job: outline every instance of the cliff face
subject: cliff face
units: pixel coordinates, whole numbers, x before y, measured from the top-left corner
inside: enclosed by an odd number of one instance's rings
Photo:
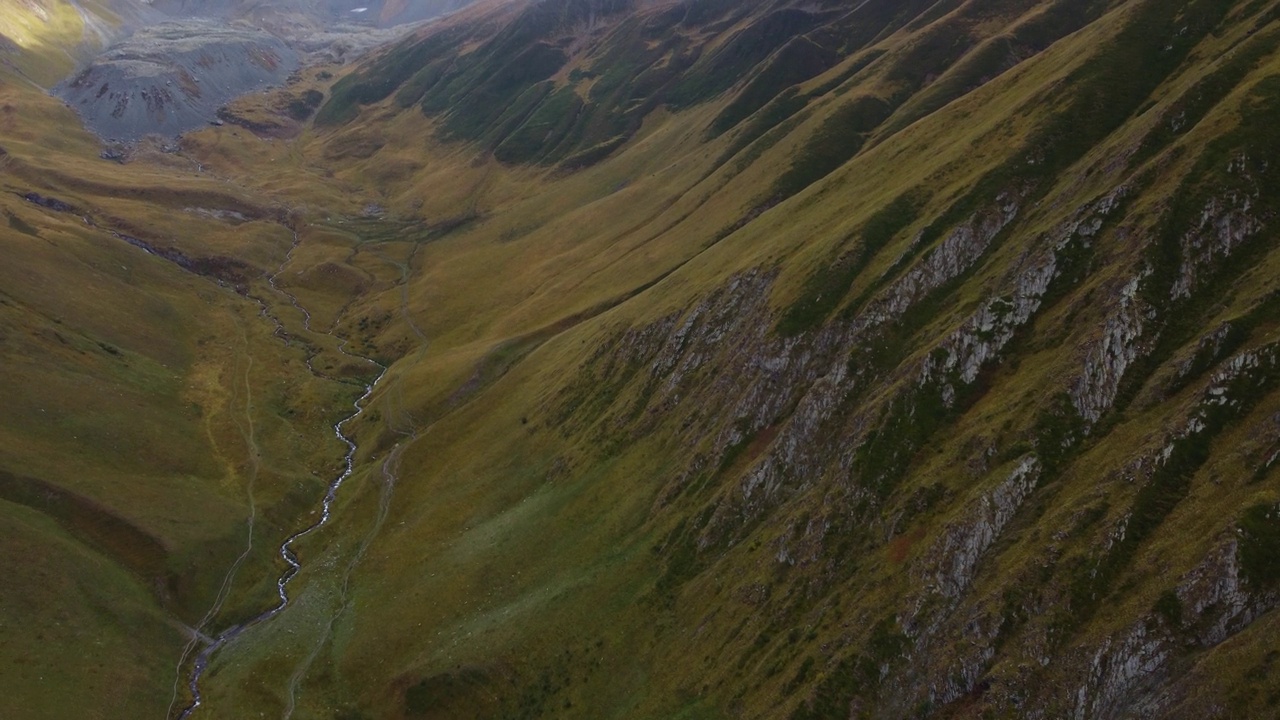
[[[1238,512],[1208,519],[1202,554],[1153,561],[1149,542],[1192,518],[1199,470],[1231,450],[1213,440],[1239,424],[1266,446],[1278,437],[1270,411],[1278,368],[1271,343],[1214,361],[1203,381],[1189,378],[1183,361],[1179,385],[1197,388],[1152,399],[1142,414],[1173,425],[1160,444],[1090,452],[1152,421],[1116,418],[1120,387],[1153,382],[1165,368],[1148,365],[1137,379],[1132,369],[1155,352],[1154,335],[1171,320],[1139,295],[1152,271],[1079,262],[1081,252],[1131,248],[1123,205],[1133,191],[1122,182],[1021,247],[1016,266],[997,269],[970,315],[951,315],[949,333],[907,326],[911,312],[973,266],[1005,228],[1016,225],[1018,205],[1007,196],[959,226],[879,293],[817,330],[782,339],[774,330],[781,318],[768,302],[777,273],[753,271],[736,276],[690,310],[619,334],[568,389],[569,404],[550,408],[571,438],[592,424],[632,440],[671,426],[690,460],[663,488],[654,513],[697,518],[686,530],[702,574],[734,573],[733,546],[770,538],[772,593],[788,598],[760,608],[803,626],[842,603],[851,613],[886,612],[900,640],[865,681],[843,661],[875,641],[854,627],[812,656],[826,663],[825,679],[798,705],[793,717],[825,717],[847,702],[867,717],[946,714],[971,706],[1024,717],[1194,716],[1204,708],[1178,710],[1200,690],[1182,683],[1189,663],[1229,642],[1276,606],[1276,590],[1242,574]],[[1079,303],[1090,283],[1096,319],[1065,327],[1070,338],[1052,351],[1070,360],[1051,370],[1000,371],[1027,354],[1028,330],[1047,311]],[[1045,409],[995,438],[967,430],[986,425],[973,416],[1004,404],[1019,371],[1033,374],[1037,388],[1023,398]],[[853,569],[906,542],[920,549],[907,552],[902,572],[873,581]],[[1262,475],[1218,469],[1205,493],[1237,492],[1242,500]],[[589,387],[624,399],[585,415],[579,401]],[[863,359],[903,332],[913,339],[884,364]],[[1222,263],[1239,240],[1227,230],[1207,244]],[[1155,598],[1152,606],[1113,611],[1102,607],[1131,594]],[[1121,577],[1136,575],[1141,590],[1116,590]],[[941,467],[923,458],[945,453],[956,465]],[[1215,354],[1217,331],[1196,345]],[[1141,572],[1139,563],[1160,562],[1159,572]],[[1262,227],[1257,216],[1235,227]],[[706,597],[681,601],[705,607]]]

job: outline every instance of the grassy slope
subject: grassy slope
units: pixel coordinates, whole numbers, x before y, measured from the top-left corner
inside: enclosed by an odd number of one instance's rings
[[[1201,374],[1175,392],[1165,385],[1203,331],[1251,312],[1274,288],[1275,252],[1264,241],[1246,273],[1211,281],[1192,327],[1134,381],[1131,398],[1043,484],[981,563],[970,590],[952,603],[925,593],[933,547],[993,488],[1044,429],[1053,393],[1068,390],[1124,283],[1149,260],[1155,229],[1203,150],[1237,126],[1254,84],[1280,70],[1269,51],[1234,75],[1198,122],[1143,157],[1128,154],[1178,112],[1187,92],[1227,62],[1267,3],[1232,6],[1239,16],[1196,40],[1190,56],[1144,86],[1153,102],[1084,117],[1078,128],[1090,142],[1040,176],[1018,170],[1024,142],[1057,143],[1054,113],[1087,91],[1104,93],[1112,78],[1088,75],[1099,63],[1122,75],[1131,69],[1110,55],[1144,4],[1123,2],[1109,15],[922,119],[914,116],[937,99],[924,96],[870,135],[852,161],[729,235],[752,211],[768,207],[781,177],[857,94],[903,88],[897,60],[927,41],[923,22],[880,40],[886,59],[857,72],[858,56],[803,85],[826,91],[771,144],[736,149],[734,132],[709,141],[704,132],[731,99],[650,115],[631,141],[608,159],[575,173],[499,164],[472,145],[439,143],[438,120],[383,102],[339,129],[308,129],[294,142],[264,141],[236,128],[208,129],[186,139],[185,152],[231,183],[220,190],[251,206],[268,197],[291,206],[303,242],[281,281],[313,309],[315,330],[333,325],[394,365],[358,430],[363,449],[336,526],[302,548],[316,562],[298,579],[296,607],[220,654],[209,677],[210,716],[236,717],[298,705],[294,717],[779,717],[859,702],[884,714],[1005,712],[1027,694],[1052,714],[1069,710],[1076,660],[1141,617],[1221,540],[1248,506],[1277,500],[1272,480],[1248,481],[1273,439],[1264,420],[1278,409],[1270,394],[1212,442],[1213,453],[1101,591],[1103,610],[1070,598],[1089,568],[1104,561],[1108,535],[1141,501],[1129,465],[1159,448],[1208,382]],[[1138,189],[1095,241],[1087,271],[1037,314],[969,400],[906,452],[891,490],[869,514],[856,501],[860,477],[838,477],[838,461],[826,457],[826,476],[800,478],[764,511],[743,503],[743,476],[778,447],[771,440],[793,420],[785,413],[730,454],[715,440],[741,420],[727,414],[754,382],[721,350],[672,397],[648,386],[644,366],[608,363],[629,353],[618,337],[687,310],[744,269],[779,270],[763,312],[741,299],[753,322],[770,328],[788,308],[823,307],[798,347],[892,279],[915,234],[941,218],[944,231],[1021,181],[1034,196],[1011,230],[919,316],[903,322],[890,369],[847,403],[850,426],[873,426],[891,397],[909,390],[908,368],[996,293],[1071,210],[1126,181]],[[1215,703],[1243,715],[1267,712],[1265,655],[1275,619],[1268,615],[1224,644],[1180,655],[1176,669],[1197,684],[1176,706],[1192,715]],[[268,222],[229,236],[216,222],[187,233],[193,219],[111,199],[113,211],[205,255],[217,250],[267,268],[285,245]],[[875,210],[922,186],[930,198],[840,286],[836,304],[809,303],[820,269],[856,249]],[[968,626],[999,628],[993,659],[978,666],[993,693],[935,708],[920,693],[970,663]],[[940,618],[935,644],[905,656],[897,629],[921,604]],[[1007,26],[1022,6],[984,17],[971,4],[941,18],[980,35]],[[331,339],[298,332],[324,351],[316,365],[335,373],[368,372],[335,352]],[[1268,310],[1247,335],[1246,348],[1276,340]],[[59,191],[86,193],[78,173],[50,170]],[[831,433],[850,446],[865,442],[863,431],[833,425]],[[82,153],[73,137],[28,139]],[[890,668],[885,688],[860,668]],[[271,299],[295,332],[301,318]],[[1038,672],[1041,651],[1062,660]],[[157,413],[173,413],[173,397],[162,395]],[[795,566],[777,560],[784,551],[806,558]],[[192,192],[216,192],[193,179]]]
[[[846,303],[887,270],[912,237],[1044,126],[1058,88],[1126,23],[1131,4],[895,135],[880,137],[848,166],[706,250],[771,191],[779,172],[839,102],[822,103],[779,142],[728,165],[717,163],[732,137],[707,145],[701,131],[721,106],[650,115],[636,139],[609,160],[569,176],[496,164],[470,146],[436,144],[432,119],[391,107],[373,106],[340,130],[307,134],[261,184],[274,190],[326,165],[333,183],[304,189],[333,221],[413,258],[408,297],[390,288],[359,300],[355,317],[386,317],[386,326],[370,339],[389,349],[410,338],[399,303],[430,340],[394,368],[383,402],[420,427],[442,416],[404,453],[392,514],[357,571],[351,608],[309,664],[300,713],[337,705],[353,713],[446,717],[491,711],[562,716],[716,716],[718,707],[775,717],[839,670],[842,653],[815,650],[874,646],[866,631],[917,590],[910,573],[939,534],[1010,468],[1004,463],[976,476],[967,471],[975,442],[1011,449],[1047,406],[1043,387],[1066,387],[1103,318],[1089,303],[1141,260],[1141,247],[1117,232],[1099,243],[1091,277],[1037,317],[1015,362],[991,375],[983,395],[932,440],[937,452],[917,455],[885,514],[894,518],[928,487],[944,487],[948,504],[884,532],[901,540],[863,538],[857,574],[832,585],[817,567],[788,572],[771,559],[774,548],[831,500],[815,490],[788,502],[729,546],[708,552],[674,590],[657,581],[671,564],[673,529],[732,496],[733,478],[751,467],[752,454],[714,477],[709,488],[662,511],[654,503],[697,450],[711,450],[677,431],[688,409],[644,432],[622,413],[557,429],[566,369],[579,367],[623,327],[640,326],[688,306],[744,267],[781,267],[773,301],[782,306],[803,299],[806,282],[877,209],[911,188],[926,185],[935,199],[852,279]],[[1097,145],[1037,191],[1040,210],[1027,210],[1016,231],[952,291],[950,307],[913,332],[917,343],[951,330],[997,284],[1038,234],[1058,223],[1065,211],[1112,187],[1128,172],[1107,160],[1137,144],[1175,98],[1217,65],[1250,25],[1242,19],[1229,33],[1202,41],[1193,57],[1154,92],[1157,104],[1112,132],[1104,126]],[[1057,481],[1023,531],[1034,539],[1102,502],[1113,522],[1134,496],[1122,483],[1100,492],[1090,477],[1134,459],[1133,447],[1152,447],[1186,404],[1171,398],[1119,422]],[[1193,566],[1239,509],[1270,495],[1243,488],[1210,512],[1197,495],[1183,504],[1215,519],[1169,547],[1181,531],[1160,529],[1146,553],[1177,552],[1173,567]],[[973,612],[995,612],[1042,552],[1006,544],[970,601]],[[280,676],[298,665],[302,649],[273,653],[264,641],[248,666],[221,670],[257,688],[250,703],[281,703]],[[1124,609],[1087,619],[1077,643],[1121,627],[1165,591],[1174,572],[1126,586]],[[1150,224],[1189,167],[1187,154],[1172,152],[1132,207],[1129,223]],[[191,144],[211,166],[235,167],[260,144],[211,130]],[[1238,92],[1178,144],[1195,149],[1230,127]],[[615,409],[642,398],[641,386],[622,384],[620,397],[598,387]],[[367,202],[390,209],[384,222],[353,220]],[[1245,308],[1272,287],[1261,269],[1247,298]],[[354,516],[368,518],[374,495],[352,498]],[[1257,66],[1236,80],[1242,89],[1271,71]],[[1088,554],[1095,535],[1082,534],[1070,552]],[[658,277],[658,286],[605,311]],[[367,520],[354,522],[348,542],[368,530]],[[1017,654],[993,671],[1017,673]],[[238,696],[228,691],[220,700],[234,715]],[[382,431],[381,454],[401,438]],[[1213,680],[1229,687],[1236,675],[1222,670]],[[859,87],[876,87],[875,67]],[[1181,513],[1161,527],[1182,528]],[[484,385],[515,360],[510,373]]]
[[[308,376],[301,348],[285,346],[251,300],[111,236],[113,228],[196,258],[231,254],[245,261],[245,277],[280,264],[291,240],[288,230],[264,220],[227,224],[193,208],[251,210],[253,203],[221,182],[143,162],[122,166],[97,159],[98,145],[63,107],[19,84],[6,84],[0,144],[5,148],[0,241],[7,259],[0,278],[6,408],[0,427],[6,568],[10,575],[0,613],[16,641],[4,643],[4,664],[23,670],[6,674],[1,713],[13,717],[64,717],[71,707],[97,717],[160,716],[169,702],[186,634],[211,609],[232,563],[245,549],[251,503],[257,511],[253,551],[245,559],[219,615],[207,630],[253,613],[270,601],[277,561],[273,547],[322,488],[340,448],[329,432],[339,400],[351,392]],[[30,191],[71,204],[76,212],[58,212],[22,199]]]
[[[752,676],[774,678],[745,696],[749,714],[773,714],[784,683],[803,663],[802,647],[816,647],[827,638],[853,643],[881,616],[873,609],[910,590],[896,563],[871,554],[848,590],[819,604],[822,613],[857,621],[780,620],[783,631],[772,631],[768,615],[740,622],[729,610],[756,581],[783,594],[799,580],[782,580],[763,550],[817,499],[803,500],[751,534],[690,583],[673,614],[666,614],[646,581],[659,571],[646,546],[658,543],[679,513],[644,519],[675,458],[687,452],[661,430],[656,439],[603,451],[558,443],[548,417],[536,415],[577,347],[593,347],[609,323],[635,323],[682,306],[735,269],[776,262],[794,273],[805,265],[798,257],[824,257],[823,238],[837,239],[897,192],[927,178],[943,198],[950,179],[959,193],[982,169],[981,158],[995,163],[1027,130],[1007,121],[1015,108],[1041,106],[1040,91],[1061,77],[1124,16],[1114,16],[1043,58],[891,140],[791,206],[781,206],[621,310],[558,338],[454,420],[439,441],[424,440],[414,454],[430,480],[401,496],[406,527],[382,541],[390,560],[366,575],[374,589],[385,575],[403,578],[392,593],[369,590],[369,614],[353,633],[369,640],[346,666],[358,677],[384,677],[387,662],[407,679],[459,675],[457,668],[479,668],[499,688],[518,667],[544,667],[552,681],[523,676],[526,708],[547,700],[544,711],[566,717],[570,704],[588,716],[614,711],[623,716],[660,716],[730,705]],[[478,297],[466,289],[501,276],[508,306],[519,296],[518,284],[540,288],[538,264],[523,259],[497,266],[528,247],[566,273],[577,257],[557,254],[556,247],[586,248],[582,262],[606,267],[623,251],[612,234],[594,232],[594,216],[615,219],[608,227],[645,226],[645,182],[626,190],[626,201],[594,200],[583,188],[610,188],[612,178],[636,178],[625,152],[611,163],[559,184],[533,207],[571,205],[558,224],[510,239],[499,260],[486,247],[483,230],[436,245],[422,306],[438,312],[437,347],[451,344],[463,316],[461,344],[480,333],[487,308],[505,305],[489,291]],[[901,495],[941,479],[954,493],[973,481],[948,469],[965,465],[972,438],[1008,436],[1004,428],[1032,425],[1043,387],[1062,386],[1072,370],[1072,355],[1047,348],[993,379],[997,387],[938,441],[937,459],[921,458]],[[747,174],[686,222],[645,245],[647,268],[676,265],[741,210],[741,200],[764,188]],[[1096,492],[1085,468],[1112,467],[1131,459],[1134,433],[1118,427],[1068,478],[1052,503],[1061,510],[1036,524],[1060,528]],[[1243,486],[1221,509],[1199,511],[1215,520],[1179,544],[1175,567],[1189,568],[1238,509],[1257,501],[1258,493]],[[1153,577],[1126,593],[1128,607],[1098,619],[1092,636],[1150,606],[1169,580]],[[528,289],[515,314],[548,320],[590,303],[563,292],[542,299]],[[677,163],[654,179],[651,188],[691,187],[700,153],[686,150],[666,156]],[[1106,174],[1083,184],[1066,174],[1051,206],[1068,206],[1107,186]],[[1082,161],[1086,167],[1137,141],[1148,125],[1140,118]],[[696,113],[655,131],[635,157],[700,124]],[[1178,403],[1158,406],[1125,424],[1136,429],[1160,427],[1176,416]],[[1119,236],[1098,250],[1116,268],[1137,249]],[[907,547],[926,548],[946,517],[926,517]],[[995,275],[980,274],[956,292],[960,305],[983,294]],[[788,622],[815,623],[814,637],[795,647],[783,635]],[[1066,347],[1089,342],[1094,321],[1075,315]],[[1029,238],[1057,217],[1047,210],[1024,219],[1019,234]],[[539,226],[535,215],[502,205],[506,227]],[[1147,191],[1152,203],[1171,192],[1179,171],[1175,167]],[[1014,243],[983,264],[994,272],[1013,261],[1022,248]],[[1213,58],[1242,36],[1206,41],[1202,53]],[[441,547],[413,565],[397,548]],[[921,334],[934,337],[961,317],[943,315]],[[570,458],[567,478],[542,470],[562,455]],[[863,276],[873,277],[899,250],[890,246]],[[981,598],[997,598],[1008,579],[991,578]],[[786,149],[785,145],[758,162],[765,177]],[[1165,544],[1180,536],[1179,514],[1169,519]],[[1074,302],[1042,320],[1048,333]],[[1035,561],[1010,547],[1005,564]],[[1223,670],[1216,680],[1229,685],[1241,676]],[[1112,504],[1123,507],[1129,494],[1121,485]],[[1260,271],[1255,297],[1272,287]],[[386,635],[408,638],[388,649]],[[773,613],[783,613],[788,601],[774,601]],[[468,686],[457,678],[443,693]],[[526,414],[535,430],[515,425]],[[1229,102],[1218,117],[1230,124]],[[1267,77],[1265,66],[1249,77]]]
[[[44,87],[52,86],[72,71],[78,63],[77,52],[67,50],[79,46],[85,37],[84,19],[71,3],[60,1],[35,5],[7,4],[0,10],[0,33],[18,48],[12,52],[0,51],[0,60],[27,79]]]

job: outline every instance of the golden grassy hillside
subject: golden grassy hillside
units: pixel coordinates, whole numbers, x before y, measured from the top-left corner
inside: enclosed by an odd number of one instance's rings
[[[33,548],[0,608],[15,620],[36,612],[72,627],[51,644],[31,636],[2,653],[39,653],[54,685],[14,680],[12,694],[47,717],[127,681],[148,714],[168,703],[188,627],[215,608],[228,568],[238,567],[226,601],[206,624],[216,634],[271,607],[279,542],[307,523],[343,449],[329,430],[380,363],[388,367],[348,434],[359,444],[329,524],[296,544],[302,563],[285,610],[240,632],[213,655],[194,717],[396,718],[1267,717],[1280,699],[1271,656],[1280,591],[1277,458],[1276,178],[1280,32],[1275,2],[1086,2],[656,3],[546,2],[474,6],[350,68],[311,68],[279,95],[241,100],[227,125],[188,134],[175,152],[145,149],[124,165],[102,161],[62,108],[15,86],[3,135],[8,235],[22,261],[3,273],[11,412],[3,427],[12,546]],[[92,687],[79,635],[139,627],[113,641],[137,658]],[[120,590],[80,599],[39,579],[49,571]],[[309,89],[326,95],[313,119],[283,118]],[[21,198],[30,191],[75,207],[61,213]],[[256,543],[239,566],[251,515]],[[124,234],[169,256],[145,255]]]
[[[303,345],[283,342],[253,295],[267,297],[262,272],[275,271],[293,238],[274,218],[283,208],[260,202],[218,180],[143,162],[120,165],[97,158],[98,145],[56,101],[14,85],[5,85],[3,145],[3,272],[4,395],[2,491],[9,576],[0,606],[6,631],[4,714],[11,717],[59,717],[73,711],[104,717],[163,715],[177,678],[176,664],[191,631],[245,617],[269,599],[277,538],[294,525],[324,484],[342,450],[327,430],[353,389],[307,373]],[[172,257],[195,261],[199,275],[121,239],[124,234]],[[252,215],[258,219],[219,220],[212,211]]]

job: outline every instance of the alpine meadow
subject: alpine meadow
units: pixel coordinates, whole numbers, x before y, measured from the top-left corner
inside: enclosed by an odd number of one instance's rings
[[[671,720],[1280,719],[1280,0],[0,0],[0,719]]]

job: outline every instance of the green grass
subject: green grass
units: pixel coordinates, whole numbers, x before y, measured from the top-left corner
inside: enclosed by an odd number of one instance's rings
[[[833,66],[838,56],[830,50],[819,45],[805,37],[798,37],[787,43],[770,62],[768,66],[755,75],[751,81],[717,117],[710,126],[710,131],[714,136],[725,132],[773,101],[786,91],[795,94],[795,86],[824,72]]]
[[[453,49],[461,38],[457,33],[441,32],[419,42],[405,41],[387,51],[369,67],[344,76],[333,85],[328,99],[316,115],[315,122],[323,127],[349,123],[357,116],[360,106],[375,103],[385,99],[411,78],[417,78],[417,83],[421,83],[420,69],[443,53]]]
[[[1251,586],[1260,591],[1275,586],[1280,579],[1280,564],[1276,563],[1277,553],[1280,549],[1280,522],[1277,522],[1276,509],[1273,505],[1262,504],[1248,507],[1238,524],[1241,537],[1239,548],[1239,557],[1243,574]]]
[[[910,191],[899,196],[877,211],[867,221],[860,233],[860,241],[854,249],[844,251],[838,256],[830,259],[816,272],[807,279],[800,296],[784,309],[776,328],[779,334],[789,337],[817,328],[844,301],[854,281],[866,268],[873,257],[901,232],[915,221],[927,198],[919,191]]]
[[[1177,436],[1214,372],[1233,354],[1275,342],[1277,256],[1267,231],[1207,266],[1190,301],[1163,301],[1182,260],[1180,239],[1208,200],[1235,191],[1272,213],[1275,98],[1269,28],[1247,37],[1266,4],[1127,2],[1103,16],[1097,4],[871,2],[848,19],[710,0],[636,11],[566,2],[467,11],[351,70],[296,140],[272,142],[212,127],[183,140],[184,155],[107,166],[55,103],[5,87],[24,122],[0,124],[7,218],[0,298],[7,418],[0,421],[5,556],[21,558],[0,596],[0,617],[20,640],[2,645],[0,662],[19,668],[0,694],[52,718],[102,707],[101,717],[162,713],[182,637],[174,623],[199,620],[244,541],[250,478],[259,512],[254,548],[215,624],[244,621],[272,600],[276,542],[307,515],[342,451],[330,430],[371,368],[341,355],[325,327],[393,367],[353,431],[362,445],[331,526],[304,541],[295,605],[216,657],[206,683],[209,718],[281,714],[294,677],[299,717],[848,717],[852,702],[893,717],[1005,716],[1054,705],[1041,694],[1076,685],[1106,638],[1148,621],[1174,631],[1215,622],[1170,591],[1225,538],[1235,537],[1249,590],[1275,585],[1274,478],[1254,473],[1275,449],[1269,420],[1280,408],[1271,367],[1228,388],[1238,405],[1208,407],[1204,432]],[[1052,251],[1058,264],[1037,312],[968,388],[953,377],[917,385],[925,354]],[[978,258],[846,350],[828,324],[848,322],[1002,192],[1021,198],[1019,216]],[[1145,294],[1160,314],[1109,418],[1088,428],[1068,395],[1125,281],[1151,264]],[[1246,690],[1273,677],[1262,660],[1276,633],[1267,614],[1219,648],[1173,649],[1167,676],[1247,714],[1267,704]],[[972,530],[1014,462],[1033,453],[1043,467],[1035,491],[987,544],[961,596],[943,599],[929,587],[947,567],[947,538]],[[190,257],[240,259],[248,289],[285,323],[287,343],[253,301],[116,240],[106,227],[160,241]],[[1094,234],[1055,249],[1053,230],[1124,181],[1131,193]],[[977,656],[981,682],[954,706],[931,705],[928,693]],[[313,328],[268,284],[294,238],[301,242],[276,280],[311,311]],[[20,200],[31,189],[89,212],[95,224]],[[186,208],[253,210],[254,221],[232,224]],[[720,338],[707,326],[718,313],[743,329]],[[1166,464],[1136,465],[1168,440],[1174,451]],[[718,290],[720,300],[680,335],[694,308]],[[1128,533],[1105,551],[1105,534],[1127,515]],[[775,472],[766,488],[745,484],[764,462]],[[813,445],[795,446],[795,427],[811,422]],[[1162,123],[1185,110],[1190,124],[1167,134]],[[105,642],[103,655],[80,652],[87,636]],[[1199,342],[1226,322],[1223,344]]]
[[[817,20],[814,14],[797,9],[788,8],[773,12],[729,38],[724,45],[706,59],[691,68],[671,91],[669,102],[676,107],[685,107],[708,99],[726,90],[792,38],[814,27]]]
[[[779,176],[772,189],[772,197],[782,200],[789,198],[843,165],[863,147],[870,132],[889,115],[891,108],[883,99],[872,96],[863,96],[847,102],[830,114],[797,151],[790,168]]]

